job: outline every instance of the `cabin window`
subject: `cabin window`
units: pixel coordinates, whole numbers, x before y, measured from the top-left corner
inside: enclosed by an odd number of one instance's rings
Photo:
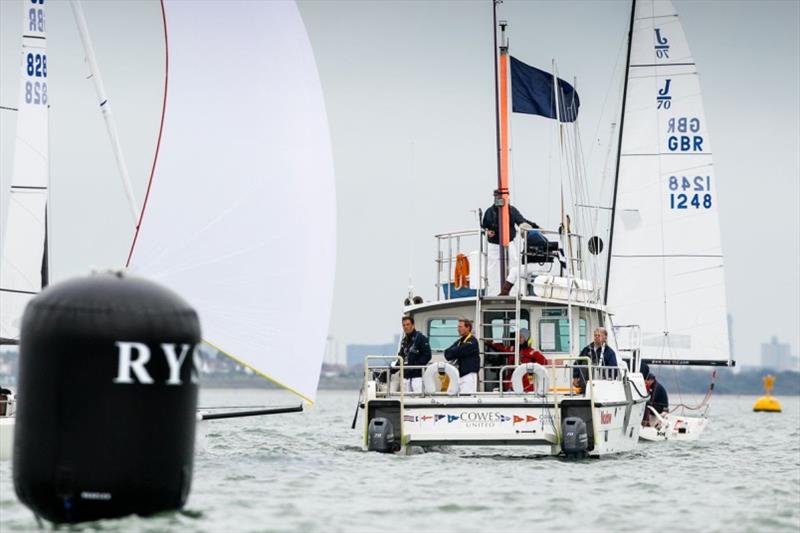
[[[445,319],[431,319],[428,323],[428,337],[432,351],[443,351],[450,346],[459,338],[458,329],[458,324],[459,320],[455,318],[449,318]]]
[[[484,311],[484,338],[491,338],[493,342],[510,345],[516,340],[518,328],[516,322],[514,311],[492,311]],[[519,327],[529,329],[529,311],[521,308],[520,313],[520,323]]]
[[[539,336],[536,341],[541,352],[549,352],[570,353],[569,319],[565,318],[544,318],[539,321]],[[579,318],[579,344],[581,347],[586,345],[586,320],[583,318]]]

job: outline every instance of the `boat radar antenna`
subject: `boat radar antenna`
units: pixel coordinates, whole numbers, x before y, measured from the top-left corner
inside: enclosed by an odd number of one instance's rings
[[[500,273],[500,285],[506,280],[506,266],[507,250],[511,237],[508,233],[510,215],[509,210],[509,149],[508,120],[509,116],[508,101],[508,74],[509,48],[506,36],[507,21],[503,20],[499,22],[501,37],[500,47],[497,41],[497,7],[503,0],[493,0],[493,25],[495,70],[496,112],[496,133],[498,157],[498,186],[494,194],[494,205],[498,210],[498,234]]]

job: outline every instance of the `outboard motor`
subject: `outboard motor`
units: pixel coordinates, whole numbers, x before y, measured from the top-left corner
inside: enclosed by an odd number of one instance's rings
[[[23,315],[19,359],[19,389],[13,459],[13,479],[17,497],[36,514],[55,523],[77,522],[135,514],[144,515],[181,508],[188,497],[192,476],[197,396],[198,391],[195,348],[202,338],[197,314],[181,297],[149,281],[120,274],[101,274],[66,281],[49,287],[29,302]]]
[[[585,421],[578,417],[568,417],[562,421],[562,450],[567,458],[582,458],[587,455],[588,443],[588,436],[587,427]]]
[[[400,450],[400,444],[396,439],[392,422],[388,418],[378,417],[371,419],[368,428],[368,450],[384,453],[392,453]]]

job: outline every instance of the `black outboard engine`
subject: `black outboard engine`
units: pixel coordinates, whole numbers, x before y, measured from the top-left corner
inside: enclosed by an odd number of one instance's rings
[[[400,442],[396,439],[392,422],[388,418],[378,417],[371,420],[368,426],[368,450],[384,453],[392,453],[400,450]]]
[[[550,242],[539,230],[529,230],[526,235],[526,243],[525,250],[526,258],[528,263],[537,263],[541,264],[548,263],[552,263],[558,254],[559,242]]]
[[[562,427],[562,450],[567,458],[582,458],[587,455],[588,443],[588,437],[587,426],[584,420],[578,417],[568,417],[563,420]]]
[[[104,274],[70,280],[52,286],[30,301],[22,318],[19,360],[19,389],[13,459],[13,479],[17,497],[38,515],[54,522],[77,522],[135,514],[144,515],[181,508],[188,497],[192,476],[197,396],[195,348],[202,338],[197,314],[181,297],[149,281],[115,274]]]

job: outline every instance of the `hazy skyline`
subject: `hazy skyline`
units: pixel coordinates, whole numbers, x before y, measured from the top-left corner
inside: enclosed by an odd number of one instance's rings
[[[396,334],[409,280],[426,299],[433,297],[435,233],[474,227],[474,209],[487,207],[496,181],[495,164],[491,8],[489,2],[308,2],[298,3],[313,45],[325,95],[337,174],[338,237],[336,286],[329,334],[338,340],[342,357],[345,343],[386,343]],[[737,364],[757,364],[760,344],[775,335],[792,345],[793,354],[800,350],[800,214],[800,150],[800,40],[800,5],[796,2],[675,2],[698,67],[714,149],[729,310],[733,317]],[[48,60],[51,101],[51,161],[53,208],[53,272],[56,279],[86,272],[86,256],[98,267],[122,263],[133,227],[97,105],[68,3],[51,2],[48,15]],[[577,77],[581,103],[581,131],[591,179],[597,183],[603,166],[610,122],[616,121],[629,2],[507,2],[500,7],[500,16],[509,20],[512,52],[528,63],[547,69],[555,56],[562,77]],[[163,38],[158,3],[139,1],[107,3],[83,2],[100,66],[117,119],[137,198],[141,201],[151,163],[160,112],[163,64]],[[514,116],[512,202],[540,224],[554,225],[558,207],[547,200],[554,182],[551,125],[544,118]],[[18,88],[20,9],[18,2],[1,1],[0,6],[0,105],[15,106]],[[6,207],[16,117],[5,110],[0,115],[1,207]]]

